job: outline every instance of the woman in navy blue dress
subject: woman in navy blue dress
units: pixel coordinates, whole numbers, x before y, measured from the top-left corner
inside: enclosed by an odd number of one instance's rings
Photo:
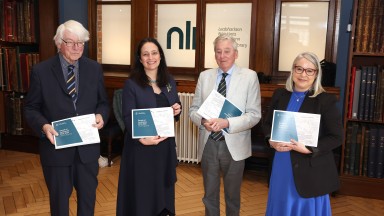
[[[176,153],[176,146],[174,137],[159,137],[159,136],[136,139],[132,139],[132,118],[131,113],[132,109],[141,109],[163,107],[172,107],[174,112],[175,120],[177,120],[181,112],[181,104],[179,99],[175,81],[168,73],[167,67],[163,50],[157,40],[152,38],[146,38],[139,43],[136,55],[136,59],[132,73],[129,79],[125,82],[122,101],[123,107],[123,115],[126,131],[120,169],[118,188],[117,209],[117,215],[128,216],[142,216],[175,215],[175,190],[177,158]]]
[[[318,58],[315,54],[309,52],[305,52],[298,55],[294,60],[290,74],[286,82],[285,88],[277,89],[273,94],[269,110],[263,126],[264,131],[271,147],[275,149],[271,176],[266,215],[271,216],[332,216],[329,197],[329,193],[336,191],[339,187],[339,183],[338,174],[335,161],[333,154],[333,150],[341,145],[343,132],[342,129],[341,116],[336,105],[337,99],[334,95],[326,93],[321,84],[322,71]],[[295,112],[312,113],[321,115],[318,143],[317,147],[311,147],[292,139],[290,143],[276,142],[269,140],[271,132],[271,128],[274,110],[283,110]]]

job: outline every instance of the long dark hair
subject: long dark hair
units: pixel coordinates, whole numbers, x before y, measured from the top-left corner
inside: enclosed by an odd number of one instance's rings
[[[143,87],[148,85],[149,81],[149,79],[145,72],[144,67],[140,60],[141,54],[141,49],[143,45],[149,42],[155,44],[157,47],[159,51],[161,59],[158,67],[157,78],[157,84],[159,87],[163,87],[167,85],[169,82],[169,74],[166,62],[165,56],[163,50],[161,46],[157,40],[153,38],[144,38],[138,44],[136,53],[134,66],[132,71],[131,78],[133,79],[139,84]]]

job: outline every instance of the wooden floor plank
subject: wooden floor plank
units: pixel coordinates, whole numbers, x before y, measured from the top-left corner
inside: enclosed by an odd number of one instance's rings
[[[34,198],[33,193],[31,187],[24,187],[23,186],[22,191],[25,201],[25,203],[28,205],[36,202],[35,197]]]
[[[5,209],[5,213],[8,214],[10,214],[17,213],[17,209],[14,201],[13,196],[5,196],[7,197],[3,197],[3,204]]]
[[[27,206],[25,202],[24,197],[21,191],[15,191],[14,193],[13,191],[13,196],[15,204],[15,205],[17,209],[26,208]]]
[[[15,216],[28,215],[43,216],[50,215],[49,210],[49,194],[43,176],[39,157],[35,154],[7,151],[0,149],[0,216],[5,215]],[[204,192],[200,165],[180,163],[177,168],[177,181],[175,191],[175,202],[176,212],[178,216],[201,216],[205,215],[205,211],[202,199]],[[260,216],[265,215],[268,193],[268,183],[265,171],[245,171],[241,192],[241,216]],[[117,156],[112,167],[104,167],[99,170],[99,183],[97,191],[97,201],[95,207],[95,215],[116,215],[116,203],[120,160]],[[354,197],[342,195],[337,195],[331,198],[332,211],[334,216],[363,216],[367,215],[378,216],[384,215],[384,200],[367,199],[359,197]],[[77,201],[76,192],[74,189],[70,199],[70,215],[77,216]],[[220,208],[221,213],[225,216],[225,205],[223,189],[221,181]]]

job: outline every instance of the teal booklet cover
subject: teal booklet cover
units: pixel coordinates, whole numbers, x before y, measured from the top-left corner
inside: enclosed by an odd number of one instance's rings
[[[149,109],[141,109],[139,110],[132,110],[132,128],[133,132],[132,134],[132,138],[139,138],[152,136],[156,136],[157,134],[156,128],[150,111]]]
[[[213,90],[200,107],[197,112],[200,115],[205,119],[218,118],[228,119],[228,118],[241,116],[244,112],[241,110],[234,104],[222,95],[215,90]],[[228,133],[228,128],[225,128],[221,131]]]
[[[291,139],[293,139],[307,146],[317,147],[318,138],[320,122],[321,115],[317,114],[305,113],[285,111],[278,110],[274,110],[272,125],[271,136],[270,140],[277,142],[285,142],[289,143]]]
[[[59,148],[69,144],[77,143],[81,143],[83,141],[82,140],[78,132],[71,119],[65,119],[65,120],[54,122],[53,125],[54,129],[56,130],[59,135],[60,136],[55,137],[56,142],[56,146],[60,147]]]
[[[88,114],[86,115],[76,116],[76,117],[64,119],[52,122],[52,126],[59,135],[54,137],[55,143],[55,148],[58,149],[76,146],[89,144],[100,143],[100,139],[98,129],[92,125],[96,123],[95,114]]]
[[[242,111],[228,100],[226,99],[224,102],[223,107],[222,105],[221,111],[219,117],[225,119],[233,117],[241,116],[243,113]],[[222,130],[227,133],[228,133],[228,128],[223,128]]]
[[[136,139],[137,138],[141,138],[154,136],[169,137],[175,137],[174,128],[174,124],[173,109],[170,107],[161,107],[163,108],[140,109],[132,109],[132,138]]]

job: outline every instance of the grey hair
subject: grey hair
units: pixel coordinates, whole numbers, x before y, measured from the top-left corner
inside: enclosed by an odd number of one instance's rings
[[[228,40],[230,40],[235,51],[237,51],[238,44],[234,38],[230,36],[224,35],[226,34],[222,34],[217,37],[216,38],[213,43],[214,47],[214,51],[216,50],[216,46],[218,42]]]
[[[317,71],[315,80],[310,89],[311,90],[313,90],[313,95],[309,96],[311,97],[315,97],[319,94],[325,91],[321,84],[322,75],[322,71],[320,63],[318,58],[316,54],[309,52],[303,52],[299,54],[298,54],[294,61],[293,62],[290,74],[286,82],[285,88],[292,93],[294,89],[293,75],[296,63],[303,58],[304,58],[310,62],[315,66]]]
[[[77,35],[79,39],[79,41],[81,41],[85,42],[89,40],[89,31],[80,23],[74,20],[69,20],[64,23],[60,25],[57,29],[56,34],[53,39],[55,42],[56,46],[60,46],[61,45],[63,36],[65,31],[68,31]]]

